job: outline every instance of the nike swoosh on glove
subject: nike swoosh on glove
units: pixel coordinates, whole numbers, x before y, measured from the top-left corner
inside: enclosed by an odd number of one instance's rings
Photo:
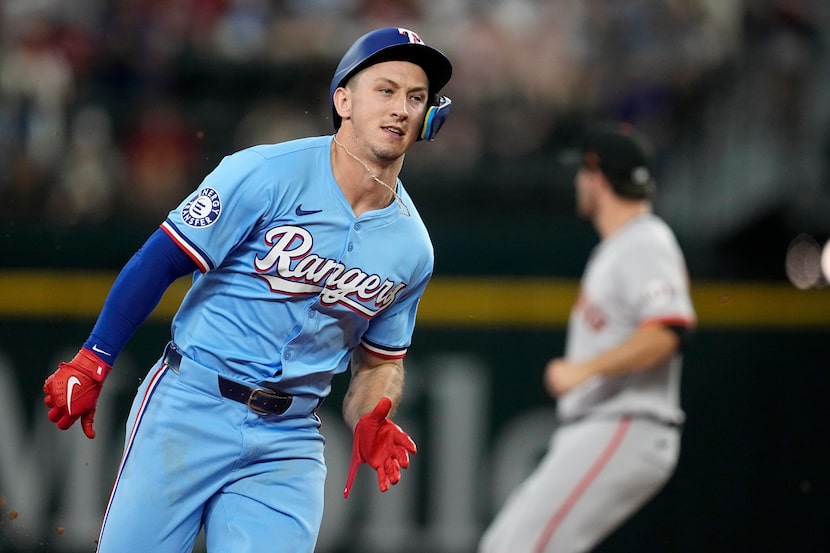
[[[50,409],[48,416],[49,420],[57,424],[59,429],[66,430],[80,417],[83,433],[91,440],[96,434],[93,425],[97,402],[103,382],[111,370],[111,366],[104,362],[88,349],[82,348],[71,361],[60,363],[57,370],[45,380],[43,391],[45,395],[44,402]]]
[[[377,471],[380,492],[386,492],[390,486],[400,482],[401,470],[409,467],[409,453],[415,454],[417,450],[415,443],[400,427],[387,418],[392,406],[391,399],[382,397],[373,411],[362,416],[357,423],[354,431],[353,446],[348,476],[343,495],[347,499],[360,463],[367,463]]]

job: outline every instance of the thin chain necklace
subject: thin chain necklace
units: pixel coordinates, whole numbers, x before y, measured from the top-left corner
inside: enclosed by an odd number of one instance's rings
[[[344,145],[337,139],[336,134],[333,137],[334,142],[350,156],[364,167],[371,178],[376,182],[387,188],[393,195],[398,204],[400,213],[405,216],[410,216],[410,211],[408,207],[398,194],[395,189],[375,175],[366,163],[354,154]]]

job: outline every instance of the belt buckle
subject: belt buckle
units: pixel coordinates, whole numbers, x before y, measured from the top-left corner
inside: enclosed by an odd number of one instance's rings
[[[163,362],[178,375],[180,372],[181,354],[178,352],[176,344],[169,342],[165,348],[163,356]]]
[[[272,414],[271,412],[257,407],[252,403],[258,393],[271,397],[276,398],[277,394],[273,391],[259,388],[254,388],[248,397],[247,401],[247,405],[250,410],[259,415],[263,415]]]

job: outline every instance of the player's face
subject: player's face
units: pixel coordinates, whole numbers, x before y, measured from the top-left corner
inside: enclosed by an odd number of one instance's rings
[[[417,64],[401,61],[390,61],[376,64],[364,70],[355,77],[349,85],[351,102],[349,114],[356,136],[381,159],[391,160],[399,158],[417,139],[420,132],[427,107],[428,95],[428,80],[424,71]]]

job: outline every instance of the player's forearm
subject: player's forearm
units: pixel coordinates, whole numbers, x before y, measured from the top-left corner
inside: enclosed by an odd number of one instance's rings
[[[616,376],[650,370],[673,354],[679,348],[680,342],[678,336],[672,331],[660,325],[640,327],[630,338],[614,349],[605,352],[585,363],[585,371],[592,375]]]
[[[390,361],[371,366],[362,365],[352,371],[351,380],[343,402],[343,417],[348,426],[353,429],[362,415],[372,411],[382,397],[388,397],[392,402],[392,415],[399,402],[402,394],[404,382],[404,369],[400,362]]]

